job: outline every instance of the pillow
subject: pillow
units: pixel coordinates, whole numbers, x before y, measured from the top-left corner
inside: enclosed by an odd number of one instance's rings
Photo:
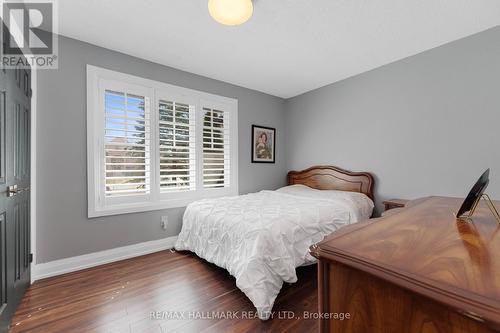
[[[314,192],[319,190],[317,190],[304,185],[298,184],[295,185],[292,185],[283,187],[276,190],[278,192],[283,193],[296,195],[300,195],[301,194],[306,196],[309,194],[313,193],[314,196]]]
[[[314,189],[304,185],[296,184],[279,188],[276,192],[292,195],[301,196],[311,198],[315,198],[323,200],[329,200],[336,201],[340,200],[345,202],[346,201],[350,203],[359,210],[362,218],[365,219],[369,218],[372,214],[374,207],[374,203],[369,197],[362,193],[356,192],[333,190],[322,190]]]

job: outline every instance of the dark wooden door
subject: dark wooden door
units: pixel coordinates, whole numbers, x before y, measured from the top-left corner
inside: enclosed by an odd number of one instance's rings
[[[10,320],[23,296],[30,282],[30,264],[31,260],[30,241],[30,149],[31,73],[29,69],[0,69],[0,332],[7,331]]]

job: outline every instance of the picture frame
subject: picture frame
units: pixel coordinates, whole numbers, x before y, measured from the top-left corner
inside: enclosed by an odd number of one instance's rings
[[[457,219],[466,219],[472,217],[479,201],[482,197],[489,183],[489,179],[490,169],[488,168],[480,177],[469,192],[466,198],[460,207],[458,212],[456,214]],[[468,212],[470,213],[467,216],[466,213]]]
[[[267,127],[258,125],[252,125],[251,152],[251,159],[252,163],[275,163],[276,147],[276,128]]]

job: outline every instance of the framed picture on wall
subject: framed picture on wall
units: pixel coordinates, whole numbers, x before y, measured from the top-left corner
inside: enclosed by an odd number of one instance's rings
[[[276,132],[276,128],[263,127],[265,126],[252,125],[252,163],[275,163]]]

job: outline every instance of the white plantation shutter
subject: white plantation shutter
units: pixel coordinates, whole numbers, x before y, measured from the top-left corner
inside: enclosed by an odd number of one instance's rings
[[[195,190],[196,186],[195,126],[195,106],[171,101],[159,100],[159,150],[160,172],[160,192],[184,191]]]
[[[87,169],[88,191],[88,216],[93,217],[176,207],[184,207],[195,200],[238,194],[238,133],[237,100],[141,78],[87,65]]]
[[[117,91],[105,90],[104,103],[105,107],[104,130],[104,149],[105,155],[104,166],[105,188],[104,192],[106,197],[112,197],[143,194],[149,194],[151,186],[150,154],[151,150],[151,127],[149,110],[146,106],[146,97]]]
[[[226,111],[218,110],[214,108],[203,107],[203,184],[204,188],[213,188],[228,187],[230,184],[230,137],[229,120],[230,114]]]

